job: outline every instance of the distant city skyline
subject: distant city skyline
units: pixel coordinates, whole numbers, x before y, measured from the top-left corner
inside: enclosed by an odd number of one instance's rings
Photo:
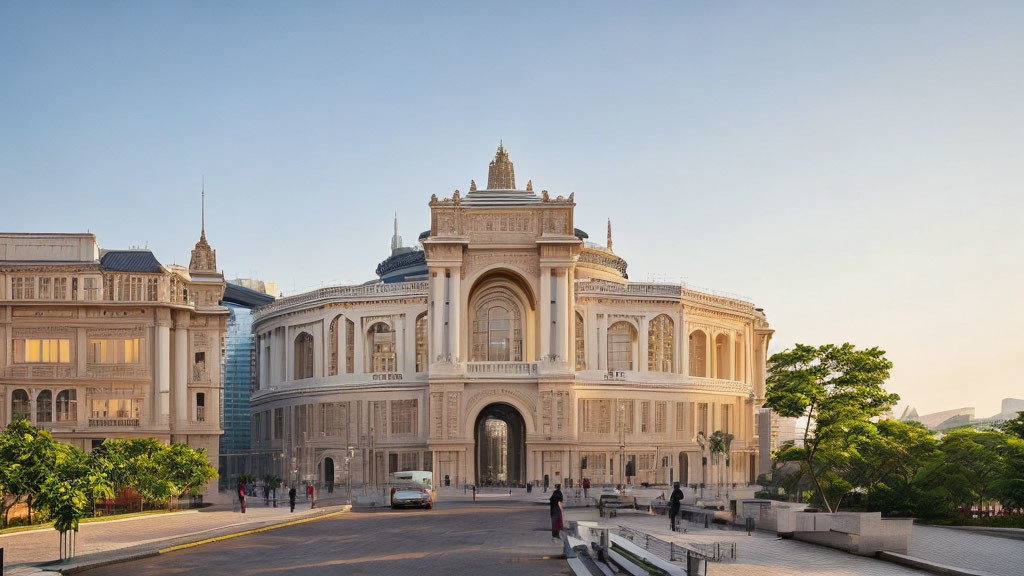
[[[499,139],[510,152],[520,184],[577,198],[576,225],[601,243],[607,218],[613,222],[615,252],[628,261],[630,279],[644,281],[652,274],[746,297],[764,309],[775,332],[772,352],[803,343],[845,342],[882,347],[895,365],[889,387],[922,414],[971,405],[980,418],[998,412],[1001,399],[1024,395],[1024,311],[1015,304],[1023,286],[1024,151],[1024,38],[1018,33],[1024,6],[1018,3],[697,4],[528,4],[517,6],[304,3],[297,9],[272,3],[62,4],[0,4],[0,56],[7,89],[0,91],[0,232],[94,232],[103,248],[149,247],[161,262],[184,264],[200,233],[200,190],[205,179],[207,237],[226,276],[273,280],[286,295],[330,284],[365,282],[389,252],[395,211],[407,246],[429,226],[427,200],[482,181]]]

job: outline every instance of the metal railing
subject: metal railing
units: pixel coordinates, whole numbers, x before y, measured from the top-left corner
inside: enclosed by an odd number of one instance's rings
[[[620,525],[618,535],[643,549],[671,562],[685,563],[689,553],[694,553],[709,561],[717,562],[727,558],[731,560],[736,560],[736,544],[719,542],[707,543],[700,543],[692,542],[684,545],[666,541],[636,529]]]
[[[139,418],[89,418],[89,427],[139,427]]]

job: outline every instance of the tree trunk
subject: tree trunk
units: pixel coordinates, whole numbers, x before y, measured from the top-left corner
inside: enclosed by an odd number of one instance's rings
[[[27,499],[28,522],[29,525],[33,524],[32,523],[32,498],[30,494]]]
[[[812,465],[813,463],[812,459],[808,459],[807,461],[809,468],[809,472],[811,476],[820,497],[826,508],[829,513],[833,513],[834,511],[828,501],[827,496],[821,486]]]

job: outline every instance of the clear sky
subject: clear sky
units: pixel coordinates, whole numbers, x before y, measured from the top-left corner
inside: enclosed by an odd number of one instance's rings
[[[429,226],[427,200],[482,181],[500,138],[510,151],[519,184],[576,196],[576,226],[603,240],[606,217],[612,217],[616,252],[628,260],[631,279],[646,280],[651,274],[746,296],[764,308],[776,333],[772,348],[845,341],[884,348],[895,365],[889,387],[922,412],[976,405],[979,417],[996,413],[1001,397],[1024,397],[1024,60],[1024,2],[676,2],[661,3],[537,2],[27,2],[0,0],[0,231],[94,231],[103,248],[150,247],[163,263],[185,263],[199,234],[200,183],[205,175],[207,235],[226,274],[275,280],[286,295],[331,283],[367,281],[388,250],[395,211],[407,244]]]

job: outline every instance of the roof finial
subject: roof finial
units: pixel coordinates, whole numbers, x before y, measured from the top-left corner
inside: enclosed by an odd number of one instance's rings
[[[503,146],[503,142],[499,140],[499,146],[494,158],[491,162],[489,168],[487,190],[514,190],[515,186],[514,167],[507,152]]]
[[[526,191],[533,191],[532,180],[528,180],[526,187]]]
[[[612,234],[612,227],[610,218],[608,218],[607,225],[607,250],[611,252],[613,247]]]
[[[205,238],[205,175],[202,175],[201,200],[201,236]]]

